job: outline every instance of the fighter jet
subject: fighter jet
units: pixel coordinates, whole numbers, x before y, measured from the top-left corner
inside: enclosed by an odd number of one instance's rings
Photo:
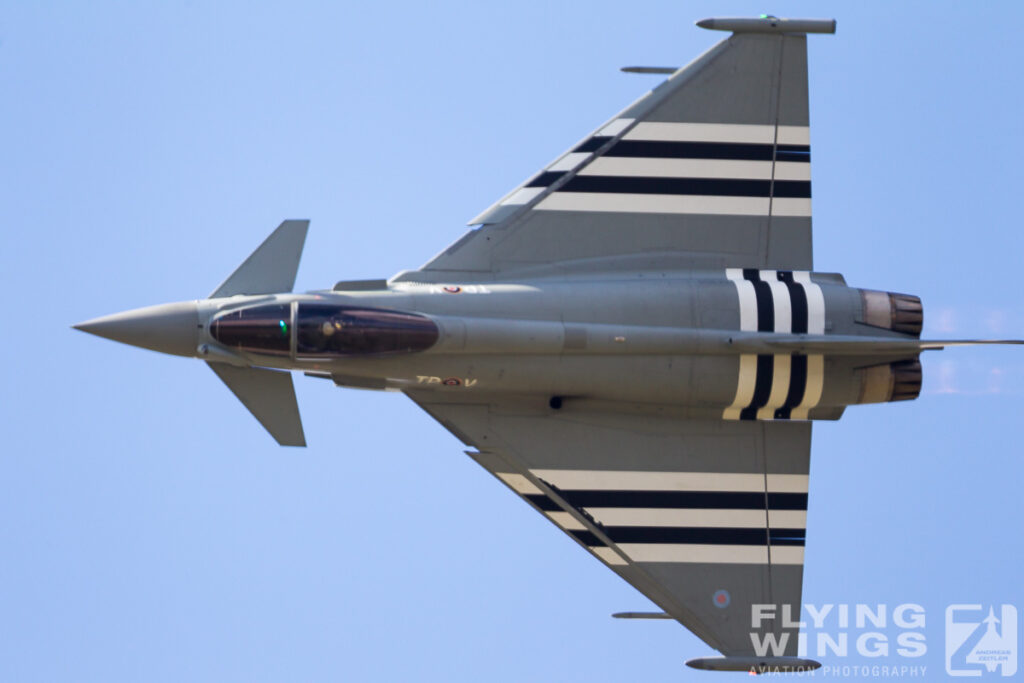
[[[307,230],[306,220],[286,220],[207,298],[128,311],[74,325],[85,332],[156,351],[202,359],[280,445],[306,445],[290,370],[353,388],[403,392],[468,446],[467,454],[578,544],[664,610],[616,616],[675,619],[724,656],[689,660],[692,667],[717,670],[799,671],[819,664],[796,656],[805,542],[811,422],[838,419],[849,405],[917,399],[922,384],[921,352],[959,344],[1020,342],[921,341],[923,308],[917,296],[850,287],[840,274],[815,271],[812,260],[810,146],[806,35],[835,33],[835,21],[768,18],[702,20],[697,26],[732,34],[682,69],[632,68],[671,75],[470,222],[475,227],[420,268],[380,280],[339,282],[330,290],[291,294]]]

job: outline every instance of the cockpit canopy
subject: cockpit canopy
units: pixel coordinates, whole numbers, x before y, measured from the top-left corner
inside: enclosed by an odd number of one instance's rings
[[[300,303],[298,307],[296,327],[296,356],[379,354],[405,353],[426,350],[436,343],[439,333],[436,323],[421,315],[383,309],[349,307],[330,304]]]
[[[212,321],[210,331],[213,337],[226,346],[253,353],[282,356],[309,357],[337,357],[359,355],[381,355],[416,352],[428,349],[437,341],[439,334],[436,324],[425,316],[392,310],[319,303],[302,302],[297,304],[279,304],[249,307],[222,314]]]
[[[223,345],[245,351],[276,356],[288,356],[291,352],[291,304],[281,304],[243,308],[220,315],[211,322],[210,331],[213,337]]]

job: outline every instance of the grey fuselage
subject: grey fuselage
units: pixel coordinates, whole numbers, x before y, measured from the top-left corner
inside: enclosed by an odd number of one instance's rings
[[[775,356],[791,357],[791,353],[768,353],[762,342],[781,335],[801,337],[809,331],[800,327],[797,297],[787,303],[791,319],[783,322],[780,299],[789,296],[777,282],[777,271],[756,271],[752,279],[772,280],[772,288],[759,284],[758,298],[770,292],[775,301],[756,300],[759,329],[744,331],[741,287],[720,270],[481,284],[423,284],[394,282],[381,289],[347,291],[341,282],[333,291],[210,299],[197,302],[199,338],[196,356],[211,361],[302,371],[356,388],[530,395],[556,406],[571,400],[662,405],[686,414],[729,418],[728,407],[737,405],[744,381],[743,357],[751,358],[757,393],[775,395],[773,409],[787,390],[778,376],[765,378],[756,358]],[[437,340],[424,350],[340,354],[303,352],[295,346],[296,319],[308,304],[393,311],[424,316],[437,326]],[[916,357],[916,353],[880,357],[876,354],[809,354],[811,367],[817,355],[821,369],[819,396],[801,417],[805,419],[837,419],[847,404],[892,400],[892,394],[865,375],[866,367],[887,367],[898,357]],[[865,291],[847,287],[840,275],[815,273],[807,278],[821,294],[823,328],[818,336],[905,340],[915,337],[865,322]],[[288,351],[269,355],[241,345],[224,345],[211,332],[211,323],[235,310],[286,304],[280,323],[290,336]],[[764,306],[774,307],[773,329],[765,331]],[[772,411],[759,410],[758,419],[779,417]],[[892,373],[882,373],[881,382],[892,384]]]

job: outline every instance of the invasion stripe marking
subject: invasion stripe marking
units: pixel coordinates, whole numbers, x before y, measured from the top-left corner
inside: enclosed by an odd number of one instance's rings
[[[807,332],[811,334],[825,334],[825,306],[824,297],[820,286],[812,281],[809,272],[805,271],[793,272],[794,281],[800,283],[806,294],[808,309],[808,325]]]
[[[779,419],[790,419],[792,415],[792,410],[802,402],[807,380],[808,357],[803,355],[794,355],[791,360],[791,366],[789,390],[784,403],[776,412],[774,418]]]
[[[597,135],[602,136],[615,136],[619,134],[636,120],[633,118],[617,118],[606,125],[598,131]]]
[[[556,524],[564,530],[584,530],[586,527],[570,513],[565,511],[557,512],[545,512],[545,515],[551,519]]]
[[[605,152],[603,156],[697,159],[729,159],[763,161],[787,161],[809,163],[811,159],[809,145],[801,145],[744,144],[740,143],[705,142],[665,142],[622,139]],[[573,151],[588,151],[578,148]]]
[[[808,420],[809,411],[819,403],[823,392],[824,370],[824,359],[821,354],[807,356],[807,379],[805,392],[800,404],[791,411],[791,419]]]
[[[752,354],[745,354],[740,356],[739,369],[739,375],[736,394],[732,404],[723,411],[723,419],[736,420],[740,419],[742,409],[750,404],[753,399],[756,387],[757,367],[757,356]]]
[[[557,503],[544,494],[525,494],[523,497],[542,511],[547,512],[552,512],[565,511]]]
[[[538,494],[543,495],[543,492],[523,475],[516,473],[509,473],[497,472],[496,475],[504,482],[515,491],[520,494]]]
[[[761,278],[770,289],[774,311],[774,331],[788,333],[792,331],[792,309],[787,288],[784,283],[779,281],[777,271],[771,270],[761,271]]]
[[[575,490],[558,492],[560,496],[576,509],[596,507],[635,508],[730,509],[765,510],[765,492],[664,491],[643,491]],[[806,510],[808,495],[804,493],[791,493],[769,492],[767,496],[769,510]]]
[[[810,165],[805,163],[762,161],[730,160],[621,157],[612,157],[602,156],[595,159],[579,172],[581,176],[636,176],[678,178],[724,178],[766,180],[774,179],[792,181],[810,181]],[[566,170],[552,167],[548,170]]]
[[[610,141],[613,138],[606,136],[594,136],[581,143],[575,148],[572,151],[572,153],[593,152],[599,149]]]
[[[740,331],[756,331],[758,324],[757,295],[753,283],[746,278],[744,269],[728,268],[725,275],[736,287],[739,301],[740,323]],[[737,389],[734,399],[731,405],[723,411],[723,419],[739,420],[741,411],[744,407],[748,406],[753,398],[756,386],[757,359],[755,355],[740,355]]]
[[[754,529],[718,529],[622,527],[601,530],[617,545],[643,544],[648,545],[707,545],[763,547],[767,550],[769,543],[764,530]],[[776,548],[793,547],[802,547],[805,543],[802,530],[773,529],[768,531],[771,537],[770,542],[773,552]],[[582,543],[591,547],[605,547],[603,541],[593,532],[586,530],[567,530],[570,534]]]
[[[757,315],[758,320],[757,331],[762,332],[776,332],[774,306],[771,288],[768,284],[760,279],[760,272],[756,269],[743,269],[743,277],[751,283],[756,293]]]
[[[781,125],[777,126],[776,142],[781,145],[810,145],[810,130],[809,126]]]
[[[701,544],[622,544],[617,547],[635,562],[664,563],[711,563],[734,564],[769,564],[768,546],[736,546]],[[802,565],[804,561],[804,548],[797,546],[773,546],[771,550],[771,565]]]
[[[566,175],[568,171],[552,171],[548,170],[540,173],[528,182],[526,187],[547,187],[551,185],[556,181]]]
[[[802,546],[805,542],[805,529],[725,528],[675,527],[627,527],[604,527],[600,530],[615,544],[626,543],[743,545],[763,546],[769,543],[773,546]]]
[[[805,181],[760,180],[738,179],[649,177],[578,175],[567,182],[561,189],[570,192],[676,195],[704,195],[738,197],[757,197],[810,198],[810,183]],[[548,186],[560,177],[563,173],[541,173],[529,186]]]
[[[608,526],[687,527],[724,527],[765,529],[766,525],[781,528],[806,528],[806,511],[770,510],[767,519],[764,510],[712,509],[631,508],[588,507],[583,510],[600,524]]]
[[[592,154],[589,153],[571,152],[566,154],[547,168],[548,171],[569,171],[574,169],[578,166]],[[804,178],[791,178],[801,180]],[[778,172],[775,174],[778,176]]]
[[[740,419],[751,420],[757,417],[758,410],[767,404],[771,391],[774,372],[774,355],[757,355],[757,364],[754,395],[749,405],[740,411]]]
[[[740,310],[740,331],[757,331],[757,298],[753,284],[744,277],[744,270],[737,268],[730,268],[725,270],[727,278],[734,283],[739,298]]]
[[[808,324],[808,309],[807,298],[803,287],[794,281],[793,273],[788,271],[779,271],[776,276],[787,288],[789,296],[791,311],[792,333],[807,334]]]
[[[808,419],[809,411],[819,404],[823,393],[824,359],[822,355],[798,356],[780,354],[773,357],[757,355],[756,368],[751,370],[751,355],[741,355],[736,397],[731,405],[723,410],[723,419]],[[821,287],[813,281],[808,271],[785,271],[726,268],[726,277],[737,285],[742,330],[750,323],[751,309],[757,307],[757,331],[790,332],[801,334],[825,334],[825,302]],[[739,273],[753,290],[755,302],[739,285]]]
[[[791,201],[808,203],[804,205],[781,206],[777,202],[773,208],[768,198],[756,197],[735,197],[688,195],[665,195],[573,192],[559,191],[546,196],[534,209],[541,210],[681,214],[740,215],[768,216],[770,211],[777,216],[789,215],[800,216],[809,215],[809,200],[801,199]]]
[[[790,391],[791,363],[792,356],[785,354],[775,354],[773,361],[774,372],[772,381],[771,392],[764,406],[758,410],[756,415],[757,419],[774,419],[776,415],[776,410],[782,407],[785,403]]]
[[[563,156],[548,168],[549,171],[570,171],[586,161],[591,155],[585,152],[571,152]],[[792,178],[795,180],[803,180],[803,178]]]
[[[705,472],[609,470],[549,469],[530,469],[531,474],[555,487],[563,494],[573,490],[600,491],[682,491],[763,492],[766,486],[765,473]],[[787,493],[807,493],[809,478],[806,474],[768,473],[767,478],[767,489],[772,492]]]
[[[600,559],[610,565],[625,565],[629,563],[612,549],[607,547],[599,546],[593,546],[588,548],[592,552]]]
[[[775,161],[774,167],[774,180],[798,180],[811,181],[810,164],[790,161]]]
[[[645,121],[639,123],[625,135],[624,139],[664,141],[706,141],[773,144],[772,143],[805,145],[809,145],[809,126],[776,126],[772,124],[733,124],[677,122],[653,122]]]
[[[586,530],[569,530],[568,533],[569,533],[583,544],[589,546],[606,547],[606,545],[597,535],[590,531]]]
[[[811,198],[791,198],[775,196],[772,200],[772,203],[770,211],[771,215],[781,217],[810,217],[812,214]]]
[[[799,405],[792,409],[790,416],[793,419],[807,419],[811,409],[818,405],[822,397],[824,380],[824,357],[818,354],[808,356],[807,365],[807,377],[805,390]],[[793,278],[803,289],[806,297],[808,310],[808,324],[807,331],[811,334],[825,334],[825,305],[824,296],[820,286],[812,281],[809,271],[801,271],[793,273]]]
[[[766,404],[771,394],[771,386],[774,369],[774,361],[771,356],[761,355],[741,355],[737,391],[732,404],[723,411],[723,418],[749,420],[757,418],[759,409]],[[754,294],[752,303],[749,296],[740,296],[741,329],[745,329],[743,323],[745,317],[748,328],[750,324],[751,308],[756,308],[756,330],[761,332],[776,331],[775,306],[773,293],[770,285],[762,280],[759,269],[726,269],[727,278],[738,284],[740,275],[747,286]]]

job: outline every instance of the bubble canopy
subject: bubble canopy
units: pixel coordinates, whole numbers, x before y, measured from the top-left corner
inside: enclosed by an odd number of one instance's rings
[[[248,307],[218,315],[210,324],[210,332],[217,341],[226,346],[248,352],[276,356],[314,357],[318,358],[408,353],[426,350],[435,344],[439,335],[437,325],[425,316],[399,311],[324,303],[301,303],[277,304]]]
[[[226,346],[249,352],[278,356],[288,356],[291,352],[292,304],[279,304],[243,308],[218,315],[210,324],[210,333],[218,341]]]

